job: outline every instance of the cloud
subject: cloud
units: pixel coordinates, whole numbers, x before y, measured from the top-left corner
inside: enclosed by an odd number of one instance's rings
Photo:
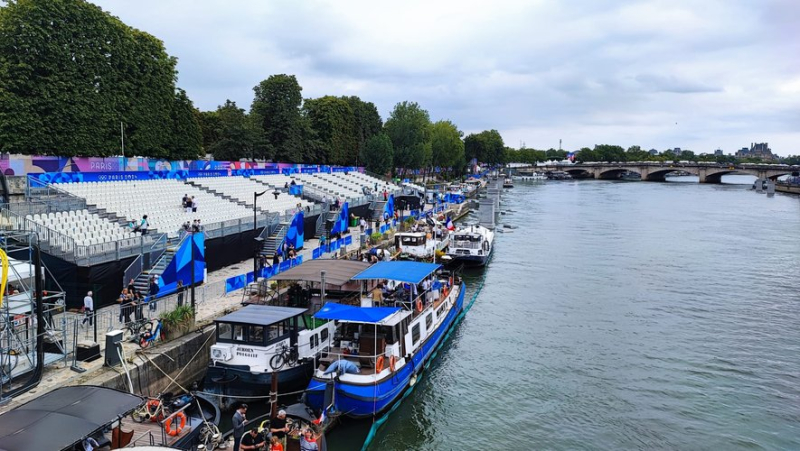
[[[508,144],[549,148],[561,138],[568,149],[604,142],[660,148],[677,147],[706,151],[721,147],[729,152],[755,141],[768,141],[779,154],[799,153],[794,148],[796,123],[800,110],[800,65],[796,23],[800,16],[800,4],[790,0],[708,0],[701,3],[687,0],[576,0],[557,2],[540,0],[367,2],[285,1],[191,2],[187,0],[142,0],[136,3],[101,0],[95,2],[129,24],[163,39],[169,53],[179,58],[179,83],[201,109],[212,109],[230,98],[246,109],[252,101],[252,87],[273,73],[295,73],[307,98],[325,95],[357,95],[376,104],[385,119],[395,104],[408,99],[420,103],[436,119],[450,119],[467,133],[493,128],[499,130]]]

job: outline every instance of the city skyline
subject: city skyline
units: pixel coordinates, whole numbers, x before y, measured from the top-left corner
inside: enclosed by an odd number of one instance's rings
[[[315,2],[238,2],[232,5],[197,3],[182,0],[123,3],[106,0],[93,2],[124,22],[162,39],[170,55],[178,58],[179,84],[201,110],[212,110],[229,99],[248,110],[253,97],[252,88],[271,74],[296,74],[305,97],[356,95],[375,104],[385,120],[395,103],[413,100],[429,111],[432,119],[451,119],[465,134],[496,128],[510,147],[523,140],[530,148],[555,148],[576,149],[605,143],[663,149],[681,147],[708,154],[721,147],[728,154],[752,142],[769,142],[776,155],[798,154],[794,147],[800,136],[794,127],[800,106],[800,64],[792,57],[798,48],[795,26],[800,18],[800,6],[789,1],[751,2],[641,2],[602,1],[561,3],[535,2],[408,2],[383,4]]]

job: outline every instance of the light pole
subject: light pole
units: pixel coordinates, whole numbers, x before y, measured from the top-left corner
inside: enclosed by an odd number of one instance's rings
[[[254,192],[253,196],[254,200],[253,208],[254,228],[254,233],[257,232],[257,198],[264,194],[269,190],[265,190],[261,192]],[[258,278],[258,259],[259,251],[257,247],[254,257],[253,263],[254,267],[254,282],[256,282]],[[258,246],[264,240],[257,236],[254,238]]]

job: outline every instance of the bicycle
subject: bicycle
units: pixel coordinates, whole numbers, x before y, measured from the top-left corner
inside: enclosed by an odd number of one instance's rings
[[[158,340],[163,340],[164,336],[162,330],[162,325],[161,320],[158,319],[154,321],[156,322],[155,328],[152,328],[152,322],[150,322],[150,329],[142,333],[139,337],[138,342],[141,348],[145,349]]]
[[[135,423],[142,423],[148,420],[155,422],[159,421],[166,417],[170,414],[169,410],[167,406],[167,401],[163,395],[160,395],[155,398],[149,398],[147,402],[132,412],[131,417]]]
[[[152,321],[148,318],[141,318],[126,324],[123,330],[127,336],[127,340],[133,342],[138,342],[140,337],[144,334],[152,331],[153,327]]]
[[[272,369],[276,371],[282,368],[285,364],[292,365],[297,362],[299,358],[297,348],[293,346],[288,346],[282,343],[281,346],[277,353],[273,355],[269,362]]]

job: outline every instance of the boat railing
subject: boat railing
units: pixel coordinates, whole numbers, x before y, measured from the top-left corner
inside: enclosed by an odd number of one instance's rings
[[[166,422],[170,421],[178,415],[188,408],[194,404],[188,401],[184,406],[162,419],[157,422],[161,426],[160,428],[162,439],[161,445],[167,446],[168,444],[167,431],[165,427]],[[186,417],[186,427],[195,427],[192,423],[193,418],[189,415],[184,414]],[[202,410],[199,415],[203,415]]]
[[[155,439],[153,436],[152,431],[146,431],[138,436],[133,437],[129,443],[124,448],[131,448],[138,447],[144,445],[140,441],[144,440],[145,444],[149,446],[156,446]]]

